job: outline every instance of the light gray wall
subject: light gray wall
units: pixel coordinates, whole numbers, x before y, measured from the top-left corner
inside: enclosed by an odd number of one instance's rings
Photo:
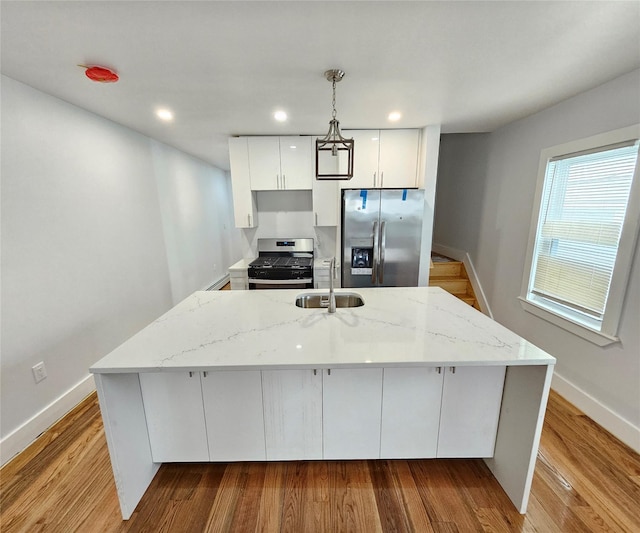
[[[640,252],[637,246],[619,331],[620,343],[603,349],[524,311],[518,301],[522,281],[540,153],[543,148],[594,135],[640,122],[640,71],[636,71],[571,98],[541,112],[508,125],[488,135],[443,136],[436,202],[435,243],[469,251],[496,320],[558,358],[556,373],[607,409],[636,427],[640,426]]]
[[[204,289],[225,276],[228,268],[241,257],[240,242],[240,232],[235,228],[231,198],[230,176],[221,170],[156,141],[150,140],[155,179],[157,183],[163,232],[171,283],[172,302],[176,304],[198,289]]]
[[[477,208],[484,203],[483,199],[488,160],[489,134],[481,133],[478,134],[452,134],[442,135],[440,143],[439,164],[436,193],[433,242],[450,246],[469,253],[472,257],[476,256],[479,239],[481,209]]]
[[[1,227],[2,234],[1,417],[0,437],[5,438],[87,378],[89,366],[171,307],[177,301],[223,276],[227,267],[241,257],[232,218],[229,178],[224,172],[144,136],[4,76],[2,80]],[[31,366],[44,360],[49,377],[37,385],[32,378]]]

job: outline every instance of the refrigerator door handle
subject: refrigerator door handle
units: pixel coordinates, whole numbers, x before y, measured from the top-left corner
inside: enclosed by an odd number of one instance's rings
[[[371,281],[374,286],[376,283],[378,262],[379,246],[378,221],[373,221],[373,253],[372,274]]]
[[[385,252],[386,240],[386,221],[382,221],[380,227],[380,235],[381,235],[380,239],[379,262],[379,283],[381,284],[383,283],[384,269]]]

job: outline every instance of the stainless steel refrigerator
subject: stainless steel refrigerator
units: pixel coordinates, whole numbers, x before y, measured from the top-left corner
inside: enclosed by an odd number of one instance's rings
[[[417,286],[418,282],[424,201],[424,191],[411,189],[374,189],[370,190],[343,190],[342,215],[342,287],[366,287]]]

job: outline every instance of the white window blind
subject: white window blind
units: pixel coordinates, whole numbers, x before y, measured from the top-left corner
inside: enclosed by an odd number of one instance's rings
[[[597,324],[602,322],[618,250],[618,246],[627,208],[638,152],[638,142],[634,141],[552,158],[547,163],[539,221],[536,236],[529,289],[530,296],[541,298]]]

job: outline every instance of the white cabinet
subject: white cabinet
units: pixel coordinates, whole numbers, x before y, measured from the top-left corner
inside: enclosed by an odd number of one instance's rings
[[[202,391],[202,401],[204,408],[208,446],[211,461],[262,461],[266,460],[265,447],[261,377],[261,371],[221,371],[201,373]]]
[[[260,371],[222,371],[218,372],[178,372],[144,373],[139,374],[151,449],[154,462],[181,462],[265,460],[264,431]]]
[[[264,422],[267,460],[305,460],[322,459],[322,371],[305,370],[278,370],[262,372],[264,409]]]
[[[372,368],[370,369],[337,369],[325,370],[323,374],[323,438],[325,459],[367,459],[380,457],[380,434],[382,391],[382,368]]]
[[[248,148],[247,137],[235,137],[229,139],[230,171],[231,175],[235,225],[239,228],[250,228],[257,227],[257,209],[254,194],[251,189]]]
[[[380,458],[436,458],[438,439],[438,431],[440,420],[440,411],[443,380],[442,367],[414,367],[410,368],[384,368]]]
[[[330,265],[330,259],[318,259],[314,261],[314,288],[319,289],[330,289],[330,278],[331,274]],[[339,273],[340,269],[339,261],[336,260],[335,268],[333,274],[334,280],[334,288],[340,287]]]
[[[420,143],[420,129],[399,129],[397,130],[345,130],[342,135],[354,138],[354,177],[350,180],[340,182],[341,188],[408,188],[417,187],[418,182],[417,178]]]
[[[379,157],[380,187],[391,188],[416,187],[420,139],[420,130],[414,129],[405,129],[401,130],[380,130],[380,152]]]
[[[308,136],[290,136],[286,137],[248,137],[248,154],[251,189],[255,191],[266,190],[308,190],[312,188],[313,166],[311,143],[312,138]]]
[[[229,271],[231,290],[249,290],[248,281],[248,263],[244,259],[239,261],[230,267],[229,266]]]
[[[337,180],[322,180],[312,179],[312,197],[314,216],[314,226],[335,226],[339,225],[341,196]]]
[[[495,441],[503,391],[506,367],[502,366],[492,366],[470,367],[446,367],[443,387],[437,458],[462,458],[467,457],[484,458],[493,456]]]
[[[165,373],[143,373],[139,374],[153,462],[176,462],[209,461],[209,455],[202,395],[200,372],[167,372]]]
[[[464,367],[369,368],[318,370],[313,369],[143,373],[139,374],[153,462],[236,461],[401,458],[484,458],[493,456],[506,368],[502,366]]]

